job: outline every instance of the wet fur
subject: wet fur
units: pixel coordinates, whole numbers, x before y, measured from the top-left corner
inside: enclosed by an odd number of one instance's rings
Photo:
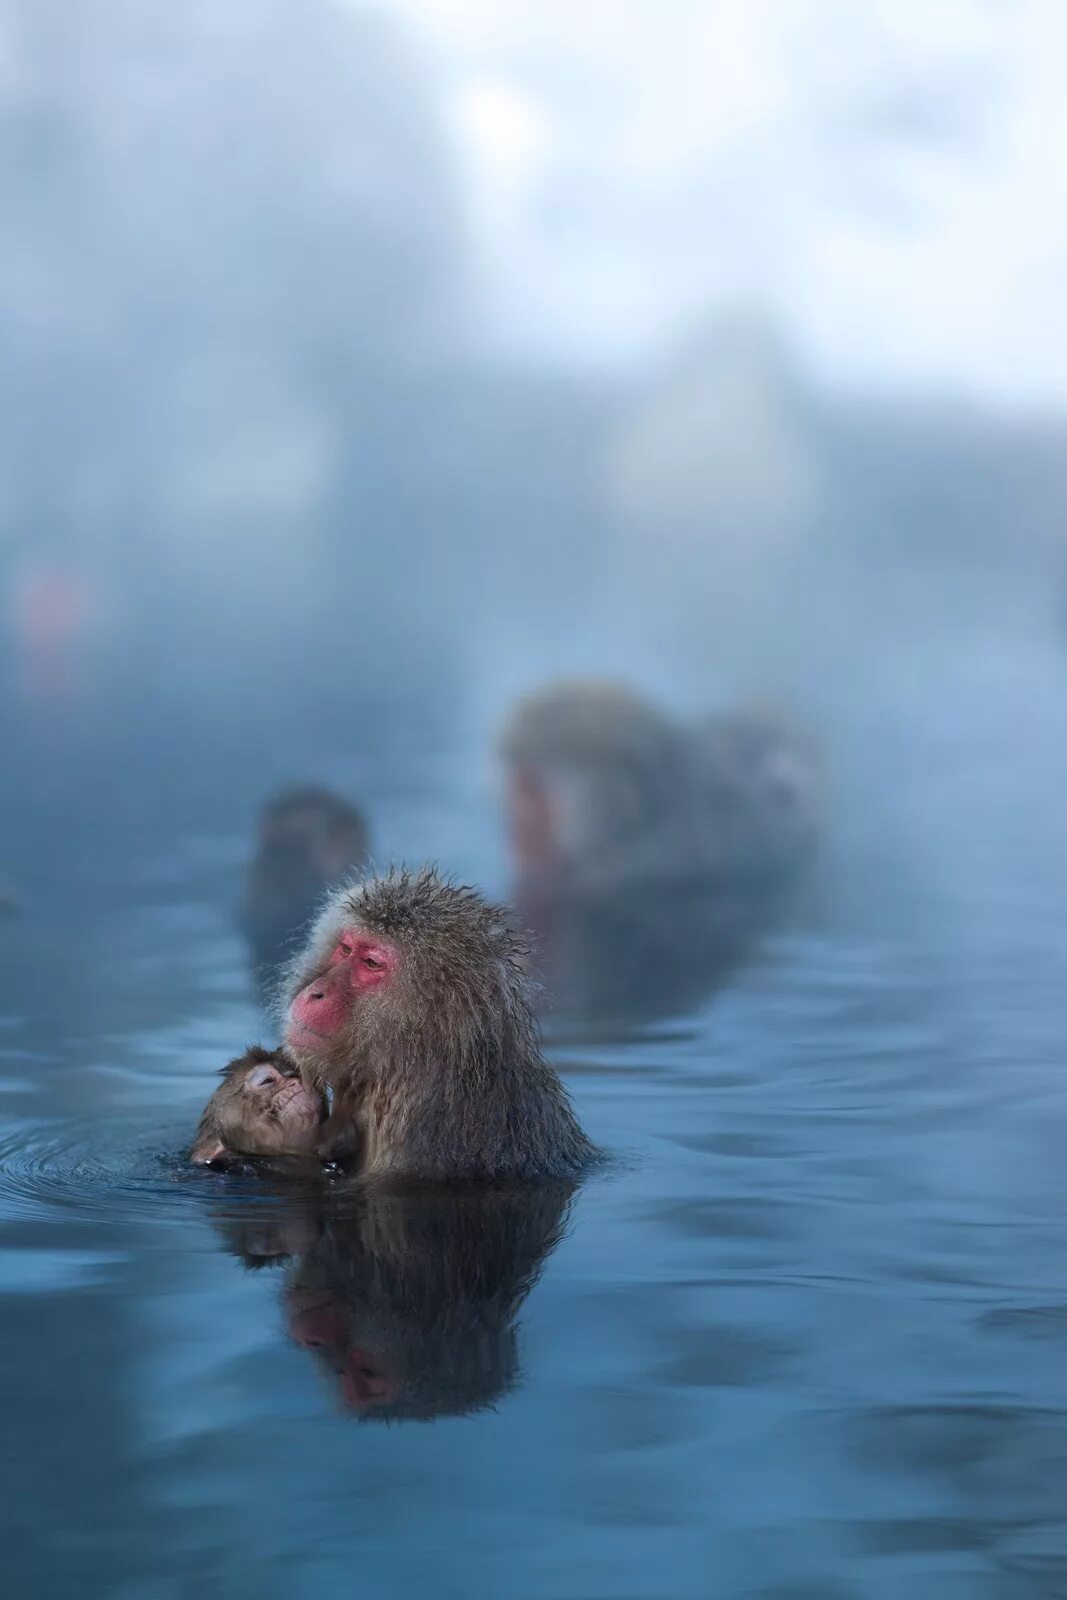
[[[225,1148],[219,1161],[228,1161],[239,1155],[280,1155],[278,1146],[263,1139],[264,1123],[278,1126],[280,1122],[274,1096],[247,1097],[242,1090],[243,1080],[250,1069],[265,1063],[277,1065],[287,1077],[295,1073],[295,1064],[285,1051],[268,1049],[253,1043],[243,1055],[232,1060],[220,1069],[221,1083],[204,1108],[189,1157],[195,1160],[197,1150],[216,1141]]]
[[[521,964],[526,948],[501,909],[429,868],[418,872],[398,871],[334,893],[318,920],[306,951],[290,968],[280,994],[281,1010],[323,970],[343,928],[356,927],[391,942],[400,953],[399,968],[387,988],[354,1004],[345,1034],[326,1057],[294,1054],[310,1088],[330,1087],[335,1097],[323,1153],[345,1156],[353,1135],[361,1144],[360,1172],[368,1177],[478,1179],[574,1175],[592,1162],[596,1152],[577,1123],[563,1084],[542,1054],[527,977]]]

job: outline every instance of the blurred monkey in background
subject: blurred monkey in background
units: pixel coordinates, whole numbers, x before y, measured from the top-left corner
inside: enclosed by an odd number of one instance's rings
[[[250,864],[240,911],[240,925],[248,941],[257,983],[264,998],[272,992],[278,968],[290,959],[306,935],[310,923],[328,888],[362,868],[368,855],[369,837],[366,822],[356,806],[325,789],[309,787],[286,790],[267,802],[260,815],[256,852]]]
[[[710,716],[694,726],[677,721],[623,684],[579,680],[551,686],[518,703],[501,737],[515,902],[519,919],[539,940],[542,977],[554,1005],[603,1019],[648,1017],[687,1007],[737,963],[815,852],[821,821],[821,778],[815,746],[783,717],[759,707]]]

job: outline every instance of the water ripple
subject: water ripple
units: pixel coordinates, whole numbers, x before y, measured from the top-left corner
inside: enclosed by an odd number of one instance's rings
[[[182,1133],[147,1126],[143,1116],[109,1117],[106,1124],[81,1119],[25,1121],[0,1133],[0,1222],[61,1220],[66,1224],[92,1223],[145,1224],[173,1220],[175,1207],[225,1194],[232,1198],[263,1199],[266,1191],[251,1178],[200,1172],[188,1167],[181,1153]]]

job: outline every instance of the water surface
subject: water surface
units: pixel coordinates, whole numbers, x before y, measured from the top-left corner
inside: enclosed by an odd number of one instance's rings
[[[18,1593],[168,1599],[181,1596],[487,1596],[591,1600],[726,1596],[811,1600],[924,1596],[1009,1600],[1067,1594],[1067,1302],[1064,1102],[1067,672],[1049,655],[971,662],[946,675],[938,708],[904,676],[844,730],[832,839],[810,906],[684,1014],[550,1023],[550,1046],[589,1131],[614,1157],[576,1196],[546,1202],[529,1225],[504,1214],[479,1278],[470,1261],[482,1225],[432,1208],[361,1220],[334,1199],[187,1172],[176,1158],[221,1062],[264,1030],[230,914],[243,841],[204,830],[168,855],[136,862],[106,896],[75,884],[0,927],[0,1291],[9,1577]],[[474,804],[459,760],[390,810],[388,849],[430,853],[483,882],[500,879],[489,798]],[[368,1355],[361,1372],[333,1359],[353,1304]],[[390,1384],[410,1402],[408,1420],[371,1420]]]

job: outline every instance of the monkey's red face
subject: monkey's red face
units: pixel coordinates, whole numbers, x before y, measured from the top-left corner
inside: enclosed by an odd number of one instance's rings
[[[372,993],[389,985],[395,975],[399,962],[398,952],[388,941],[369,935],[357,928],[343,929],[321,972],[299,992],[290,1005],[287,1041],[291,1047],[305,1052],[329,1043],[345,1030],[355,1005]]]

